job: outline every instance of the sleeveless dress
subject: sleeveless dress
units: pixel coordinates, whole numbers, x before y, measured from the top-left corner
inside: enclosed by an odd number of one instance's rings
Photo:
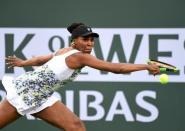
[[[53,93],[59,88],[65,85],[65,84],[74,80],[80,72],[80,69],[75,70],[68,67],[65,61],[66,57],[78,52],[80,51],[74,49],[69,51],[64,54],[56,56],[53,56],[53,58],[43,65],[39,67],[33,71],[27,72],[15,78],[7,76],[3,76],[2,82],[4,86],[7,93],[6,97],[10,104],[14,106],[17,110],[19,114],[23,115],[28,114],[32,114],[40,111],[44,109],[49,106],[52,106],[55,102],[59,100]]]

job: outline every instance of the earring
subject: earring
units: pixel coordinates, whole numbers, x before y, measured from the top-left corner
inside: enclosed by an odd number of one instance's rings
[[[75,44],[73,41],[71,44],[72,47],[76,45]]]

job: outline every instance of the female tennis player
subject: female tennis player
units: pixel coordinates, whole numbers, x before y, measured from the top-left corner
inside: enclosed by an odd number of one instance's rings
[[[94,39],[100,36],[96,33],[92,32],[92,29],[82,23],[74,23],[67,28],[71,34],[72,40],[71,47],[66,48],[58,50],[56,53],[44,56],[40,56],[32,58],[27,60],[23,60],[14,56],[9,56],[6,60],[9,67],[40,66],[31,72],[27,72],[15,78],[4,76],[2,82],[7,93],[6,99],[2,100],[0,104],[0,129],[22,116],[26,114],[30,114],[47,122],[57,127],[66,131],[86,131],[85,127],[82,121],[61,102],[60,102],[58,98],[53,95],[53,92],[58,88],[64,86],[68,82],[73,81],[83,67],[88,66],[100,70],[121,74],[137,71],[143,70],[147,70],[153,74],[157,74],[160,72],[158,66],[151,64],[152,65],[138,64],[116,63],[112,63],[100,60],[91,55],[90,54],[92,49],[94,45]]]

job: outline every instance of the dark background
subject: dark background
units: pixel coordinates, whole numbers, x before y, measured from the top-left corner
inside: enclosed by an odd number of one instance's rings
[[[86,23],[95,27],[104,27],[109,28],[114,27],[118,28],[127,27],[131,28],[140,27],[156,27],[154,28],[160,27],[164,28],[165,27],[185,27],[185,16],[184,18],[185,7],[184,9],[185,1],[183,0],[122,0],[80,0],[76,1],[72,0],[18,0],[14,1],[10,0],[0,0],[0,26],[3,27],[65,27],[71,23],[78,21]]]

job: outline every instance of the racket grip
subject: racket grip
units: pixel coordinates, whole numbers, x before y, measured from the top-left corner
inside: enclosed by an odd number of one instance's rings
[[[160,72],[162,73],[167,71],[167,68],[160,68]]]

